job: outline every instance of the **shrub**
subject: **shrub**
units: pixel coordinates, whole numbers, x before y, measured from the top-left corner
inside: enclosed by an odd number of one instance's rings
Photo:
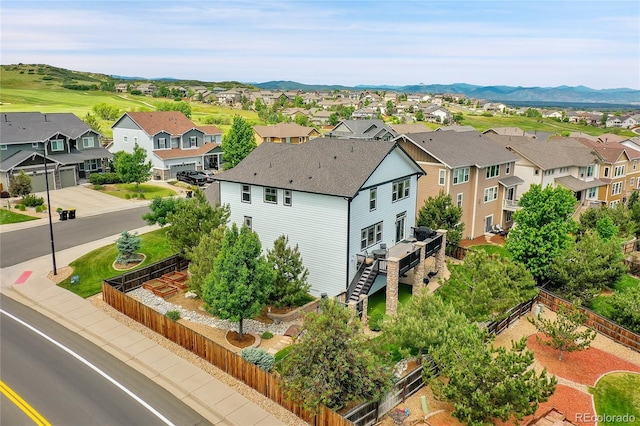
[[[146,198],[144,194],[143,193],[139,193],[138,195],[138,199],[143,200]]]
[[[36,205],[35,211],[39,213],[47,210],[47,206],[45,205],[38,205],[37,207]]]
[[[246,348],[242,350],[241,355],[242,358],[251,363],[266,371],[270,371],[273,366],[275,360],[274,356],[268,353],[262,348]]]
[[[95,190],[96,190],[100,191],[105,190],[105,186],[100,184],[94,184],[92,188]]]
[[[63,209],[60,207],[59,206],[56,210],[57,213],[60,213]]]
[[[131,195],[128,193],[126,194],[125,195],[125,199],[131,199]]]
[[[44,198],[36,196],[35,194],[29,194],[25,196],[24,196],[21,203],[28,207],[33,207],[40,206],[44,204]]]
[[[172,311],[167,311],[165,315],[169,318],[175,321],[179,320],[181,317],[180,311],[176,310],[170,310]]]
[[[94,185],[101,185],[110,184],[121,183],[121,181],[117,175],[117,173],[92,173],[89,178],[90,183]]]
[[[0,194],[0,198],[9,198],[10,196],[9,192],[7,191],[1,191]]]
[[[384,314],[380,311],[375,310],[371,315],[369,319],[369,326],[370,330],[375,331],[379,331],[381,330],[381,326],[384,319]]]
[[[261,338],[267,340],[273,338],[274,334],[268,331],[265,331],[261,336]]]
[[[22,204],[19,204],[15,205],[15,208],[21,211],[25,211],[26,210],[26,206]]]

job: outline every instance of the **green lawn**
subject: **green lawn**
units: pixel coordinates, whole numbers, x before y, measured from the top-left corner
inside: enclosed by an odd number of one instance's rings
[[[386,287],[369,296],[368,301],[368,308],[367,312],[370,317],[374,311],[378,311],[384,314],[386,310]],[[399,305],[407,303],[411,297],[412,293],[412,286],[405,284],[400,283],[398,291]]]
[[[601,295],[596,297],[589,303],[588,308],[599,314],[609,319],[613,318],[614,308],[611,302],[611,295]],[[636,287],[640,284],[640,279],[634,277],[626,273],[614,286],[612,290],[616,292],[625,290]]]
[[[73,292],[82,297],[88,297],[101,292],[102,280],[123,274],[125,272],[115,270],[112,265],[117,256],[116,242],[95,250],[70,263],[70,265],[73,269],[73,276],[79,276],[79,283],[71,284],[69,277],[58,285]],[[145,261],[135,269],[138,269],[161,260],[174,254],[174,252],[169,246],[166,237],[167,227],[141,235],[141,246],[140,253],[143,253],[146,257]]]
[[[611,373],[601,378],[597,383],[595,387],[588,390],[593,394],[596,414],[604,417],[602,422],[597,422],[600,426],[628,424],[635,424],[634,421],[629,421],[629,417],[634,417],[636,421],[640,420],[640,374],[636,373]],[[620,418],[615,417],[626,415],[628,419]]]
[[[142,184],[137,189],[135,184],[116,184],[114,190],[105,189],[100,191],[113,196],[124,199],[137,198],[151,199],[159,197],[168,197],[177,195],[176,192],[168,188],[156,185]]]
[[[17,213],[6,209],[0,209],[0,225],[24,222],[39,219],[36,217],[30,216],[22,214]]]
[[[490,255],[498,255],[507,258],[511,258],[511,254],[507,250],[507,249],[502,246],[491,244],[484,244],[482,245],[475,245],[471,247],[471,249],[478,250],[483,250]]]

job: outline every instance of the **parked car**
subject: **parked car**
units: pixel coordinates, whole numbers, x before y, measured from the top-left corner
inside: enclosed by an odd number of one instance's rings
[[[213,172],[209,170],[204,170],[203,172],[207,177],[207,182],[210,183],[214,181],[214,172]]]
[[[194,185],[204,185],[208,179],[207,175],[200,171],[190,170],[192,171],[179,171],[176,175],[177,180]]]

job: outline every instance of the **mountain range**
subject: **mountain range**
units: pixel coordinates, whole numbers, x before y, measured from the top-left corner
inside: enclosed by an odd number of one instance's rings
[[[492,86],[480,86],[463,83],[458,83],[446,85],[440,84],[395,86],[381,85],[360,85],[353,87],[334,85],[310,85],[289,81],[270,81],[263,83],[251,83],[251,85],[264,89],[277,90],[373,90],[395,91],[406,93],[442,93],[463,94],[467,97],[495,102],[500,102],[542,104],[547,103],[551,105],[560,104],[605,104],[635,106],[640,106],[640,91],[626,88],[604,89],[593,89],[583,86],[534,87]]]

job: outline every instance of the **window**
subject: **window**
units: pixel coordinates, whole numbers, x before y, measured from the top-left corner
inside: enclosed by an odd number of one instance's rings
[[[94,147],[94,137],[84,137],[83,136],[82,141],[83,148],[90,148]]]
[[[462,207],[463,197],[463,193],[458,193],[457,196],[457,205],[458,207]]]
[[[123,141],[124,143],[128,143],[128,136],[123,136]]]
[[[396,242],[404,240],[405,234],[405,233],[406,211],[402,213],[396,215],[395,227],[396,233],[395,238]]]
[[[498,196],[498,188],[499,187],[495,186],[494,187],[486,188],[484,191],[484,203],[496,200]]]
[[[498,165],[487,167],[486,176],[487,179],[499,176],[500,172],[500,166]]]
[[[438,182],[441,186],[445,185],[446,171],[447,170],[440,169],[439,172],[439,182]]]
[[[534,172],[534,175],[537,175],[535,176],[539,175],[540,170],[538,169],[537,168]]]
[[[404,199],[409,197],[410,191],[410,179],[405,179],[405,180],[394,182],[392,186],[392,200],[393,202]]]
[[[158,148],[161,149],[165,149],[169,148],[169,145],[166,138],[159,138],[158,141]]]
[[[614,170],[614,175],[615,177],[619,177],[624,175],[624,166],[616,166]]]
[[[505,173],[506,175],[510,174],[511,164],[512,163],[507,163],[505,166]]]
[[[370,211],[372,211],[376,210],[377,206],[377,188],[373,188],[371,189],[370,190],[370,194],[369,207]]]
[[[99,169],[99,160],[97,159],[92,159],[87,161],[87,170],[94,171]]]
[[[241,200],[243,202],[247,203],[251,203],[251,194],[250,185],[242,185]]]
[[[460,168],[454,169],[453,174],[453,184],[457,184],[467,182],[469,181],[469,167],[464,167],[466,168]]]
[[[197,137],[195,136],[190,136],[189,141],[189,147],[197,147]]]
[[[620,200],[615,200],[610,203],[610,208],[614,208],[619,204]]]
[[[569,168],[567,167],[561,167],[559,172],[562,173],[567,173],[569,170]]]
[[[63,151],[64,147],[64,141],[62,140],[51,140],[51,150],[54,151]]]
[[[555,173],[555,169],[548,169],[550,170],[545,170],[544,173],[545,176],[554,175]]]
[[[635,183],[635,178],[633,177],[631,178],[630,179],[630,187],[633,187]]]
[[[138,137],[134,137],[134,144],[137,144],[138,142]]]
[[[636,170],[637,164],[637,160],[633,160],[632,165],[632,169],[635,170]]]
[[[593,177],[594,173],[594,167],[595,166],[591,165],[587,167],[587,177]]]
[[[248,216],[244,216],[244,222],[243,220],[244,225],[248,227],[251,231],[252,229],[252,217]]]
[[[6,150],[8,149],[7,144],[0,144],[0,150]]]
[[[286,206],[291,206],[292,204],[292,191],[290,190],[284,190],[283,204]]]
[[[609,177],[609,167],[605,167],[604,170],[604,177]]]
[[[39,148],[39,143],[37,142],[35,142],[31,144],[32,148],[37,148],[35,149]]]
[[[383,223],[380,222],[376,224],[368,227],[361,230],[361,251],[381,241],[382,239],[382,227]]]
[[[617,182],[613,184],[612,187],[611,195],[617,195],[621,193],[622,187],[622,182]]]
[[[596,197],[597,189],[597,188],[593,187],[595,188],[589,188],[587,193],[587,197],[588,199],[592,199]]]
[[[277,202],[277,189],[275,188],[271,188],[267,187],[264,191],[264,202],[268,203],[272,203],[276,204]]]

